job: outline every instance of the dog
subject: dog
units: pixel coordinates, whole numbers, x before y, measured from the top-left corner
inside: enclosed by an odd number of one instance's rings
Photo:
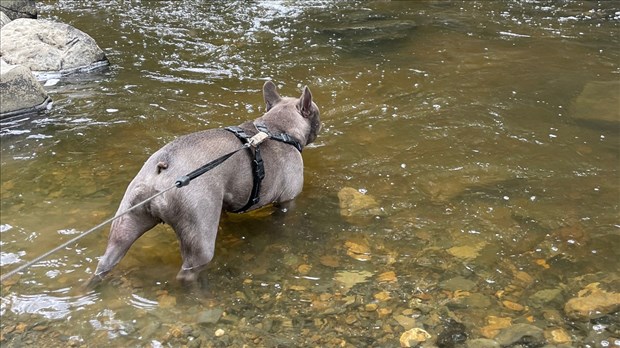
[[[212,129],[184,135],[165,145],[149,158],[129,185],[119,206],[117,216],[138,203],[166,189],[178,178],[214,159],[241,147],[246,141],[242,135],[257,134],[259,129],[272,136],[255,147],[248,146],[248,150],[241,150],[205,174],[196,178],[187,186],[166,192],[113,221],[111,226],[105,253],[100,259],[94,274],[87,283],[88,288],[97,285],[121,260],[135,241],[146,232],[161,222],[167,224],[173,228],[179,241],[183,264],[176,277],[180,282],[193,283],[213,257],[221,211],[237,212],[253,210],[267,205],[290,202],[303,190],[303,164],[301,149],[315,140],[321,129],[319,110],[308,87],[304,87],[300,98],[281,97],[274,83],[268,80],[263,87],[263,95],[267,110],[263,116],[230,129]],[[264,180],[258,180],[261,169],[256,163],[258,157],[263,163]]]

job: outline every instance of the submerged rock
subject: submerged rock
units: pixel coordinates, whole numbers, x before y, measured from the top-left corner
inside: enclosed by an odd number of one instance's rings
[[[507,168],[495,166],[485,167],[483,166],[471,165],[455,170],[442,173],[436,176],[423,181],[421,188],[425,193],[429,195],[432,201],[440,203],[449,201],[469,191],[480,189],[489,189],[498,184],[515,178],[515,175]]]
[[[1,40],[0,45],[0,53],[8,64],[20,64],[29,68],[37,75],[48,73],[55,73],[66,74],[84,70],[88,70],[107,65],[108,61],[104,53],[89,35],[69,25],[47,20],[38,20],[21,18],[12,21],[0,29]]]
[[[598,288],[599,283],[591,283],[578,293],[578,297],[572,298],[565,304],[564,309],[566,315],[573,319],[585,320],[605,314],[616,312],[620,309],[620,293],[608,292]]]
[[[571,114],[573,118],[584,121],[588,121],[615,125],[620,127],[620,81],[595,81],[587,84],[579,96],[575,100],[571,106]]]
[[[530,296],[529,300],[532,305],[536,307],[541,308],[550,304],[554,304],[561,303],[563,296],[563,289],[559,288],[552,289],[546,289],[540,290],[535,293],[531,296]]]
[[[348,23],[342,26],[323,29],[323,32],[337,37],[352,45],[379,44],[379,43],[395,41],[404,39],[410,36],[413,30],[417,27],[416,23],[410,20],[380,19],[367,18],[356,22]]]
[[[463,343],[467,340],[468,334],[467,336],[465,325],[454,320],[449,320],[444,327],[446,328],[439,334],[436,342],[437,346],[441,348],[452,348]]]
[[[419,344],[428,340],[432,336],[427,332],[420,328],[413,328],[403,333],[400,338],[400,343],[401,347],[415,347]]]
[[[349,187],[345,187],[338,192],[338,195],[341,215],[346,218],[382,216],[384,213],[375,199],[370,195],[364,194],[353,188]]]
[[[198,317],[197,318],[197,322],[200,324],[213,324],[217,323],[220,319],[223,313],[223,309],[219,308],[215,308],[213,309],[208,309],[199,313]]]
[[[12,65],[8,64],[2,59],[0,59],[0,94],[2,98],[0,105],[0,118],[9,117],[25,113],[34,112],[45,109],[51,101],[51,99],[41,85],[36,79],[28,68],[20,65]]]
[[[516,324],[502,330],[494,339],[503,347],[511,347],[520,344],[527,347],[531,346],[534,347],[543,346],[545,342],[544,333],[542,329],[533,325],[527,324]]]

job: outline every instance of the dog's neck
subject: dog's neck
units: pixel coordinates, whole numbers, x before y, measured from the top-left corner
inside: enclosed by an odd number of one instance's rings
[[[287,112],[269,112],[253,122],[257,124],[263,123],[273,133],[285,133],[296,139],[305,147],[308,141],[310,130],[308,122],[299,115],[292,115]]]

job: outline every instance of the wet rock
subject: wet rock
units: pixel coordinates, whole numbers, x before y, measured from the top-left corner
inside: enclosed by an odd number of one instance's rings
[[[450,320],[445,326],[444,324],[444,329],[438,336],[436,343],[439,348],[452,348],[460,344],[464,343],[467,339],[468,335],[467,336],[465,325],[454,320]]]
[[[545,341],[543,330],[535,326],[528,324],[516,324],[500,331],[500,333],[494,339],[502,346],[514,346],[520,344],[527,347],[531,346],[535,347],[544,345]]]
[[[599,283],[591,283],[578,293],[578,297],[572,298],[568,300],[564,307],[564,311],[566,315],[573,319],[581,320],[585,320],[600,316],[603,314],[609,314],[620,310],[620,293],[610,292],[605,291],[599,288]]]
[[[20,65],[11,65],[6,63],[4,59],[0,59],[0,92],[3,96],[0,106],[0,118],[13,116],[45,109],[51,101],[47,93],[36,79],[28,68]]]
[[[345,247],[347,251],[347,255],[359,261],[367,261],[371,259],[370,248],[367,241],[363,240],[357,241],[352,241],[350,240],[345,242]]]
[[[338,192],[338,195],[340,207],[340,212],[343,217],[348,218],[348,221],[352,222],[356,222],[355,218],[362,217],[369,217],[382,216],[385,214],[375,199],[372,195],[362,193],[355,189],[350,187],[345,187]]]
[[[0,28],[4,26],[6,24],[10,22],[12,20],[2,11],[0,11]]]
[[[34,0],[2,0],[1,7],[6,16],[12,20],[20,18],[29,18],[36,19],[38,15],[38,11]]]
[[[400,337],[400,343],[401,347],[415,347],[419,344],[428,340],[432,336],[427,332],[420,328],[414,328],[404,332]]]
[[[475,288],[476,283],[470,280],[463,277],[458,276],[447,280],[440,283],[441,288],[452,291],[462,290],[469,291]]]
[[[428,178],[422,182],[420,188],[435,202],[441,203],[449,201],[469,191],[472,191],[491,188],[500,183],[515,178],[514,174],[510,172],[507,168],[495,166],[481,166],[471,165],[455,170],[444,172],[434,177]]]
[[[406,330],[409,330],[415,327],[416,323],[416,319],[410,316],[407,316],[402,314],[394,317],[394,318],[398,323],[400,325]]]
[[[197,321],[200,324],[213,324],[217,323],[220,319],[223,313],[223,309],[219,308],[212,308],[214,309],[209,309],[202,312],[198,314]]]
[[[493,340],[489,339],[479,338],[481,339],[476,339],[468,341],[467,342],[466,347],[469,348],[501,348],[499,343]]]
[[[581,93],[572,104],[570,111],[573,118],[584,121],[615,125],[620,127],[620,108],[617,106],[620,105],[620,81],[595,81],[587,84]]]
[[[164,308],[171,308],[175,306],[176,304],[176,297],[170,295],[166,292],[161,294],[157,297],[159,307]]]
[[[533,306],[540,308],[547,306],[549,304],[558,303],[562,303],[563,299],[563,291],[560,287],[555,289],[546,289],[538,291],[528,298],[530,302]]]
[[[511,326],[512,322],[512,318],[507,317],[490,316],[486,318],[487,325],[486,325],[480,329],[482,335],[487,338],[492,338],[498,335],[501,329],[504,329]]]
[[[29,68],[37,75],[48,73],[55,73],[66,74],[78,71],[85,71],[106,65],[108,61],[104,53],[89,35],[67,24],[46,20],[38,20],[21,18],[12,21],[1,28],[0,33],[2,37],[0,44],[0,53],[5,61],[10,64],[20,64]]]
[[[567,344],[572,343],[572,341],[571,337],[564,329],[560,328],[551,328],[544,331],[544,335],[545,337],[548,341],[549,342],[553,344]]]
[[[320,258],[320,263],[325,266],[327,267],[334,268],[338,268],[340,265],[340,261],[336,256],[330,255],[325,255],[321,257]]]
[[[507,300],[503,300],[502,303],[503,306],[508,309],[515,311],[523,311],[527,308],[526,307],[520,304],[513,301]]]
[[[465,308],[476,308],[478,309],[489,308],[493,303],[490,297],[480,293],[473,293],[461,299],[460,301]]]
[[[393,283],[397,281],[397,279],[396,275],[394,271],[389,271],[379,274],[377,277],[377,281],[380,283]]]

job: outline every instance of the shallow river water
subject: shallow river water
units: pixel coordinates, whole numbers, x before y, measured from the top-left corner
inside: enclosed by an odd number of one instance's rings
[[[215,257],[194,288],[184,288],[174,280],[181,261],[175,234],[163,224],[143,236],[101,286],[85,293],[79,287],[92,273],[105,248],[107,228],[81,240],[1,284],[1,346],[6,347],[128,347],[296,346],[393,347],[415,343],[403,336],[418,329],[423,347],[492,347],[605,347],[620,346],[620,261],[620,83],[620,1],[397,1],[302,2],[100,1],[40,1],[40,17],[66,22],[90,34],[110,58],[109,69],[66,77],[46,88],[55,102],[49,112],[1,122],[1,271],[5,273],[114,215],[125,188],[149,155],[177,136],[202,129],[234,125],[261,115],[263,81],[274,79],[282,95],[295,96],[308,84],[321,111],[323,130],[315,144],[304,151],[305,189],[285,218],[274,218],[269,210],[222,217]],[[350,216],[342,208],[338,193],[353,191],[371,206]],[[597,297],[610,300],[573,313],[570,301]]]

